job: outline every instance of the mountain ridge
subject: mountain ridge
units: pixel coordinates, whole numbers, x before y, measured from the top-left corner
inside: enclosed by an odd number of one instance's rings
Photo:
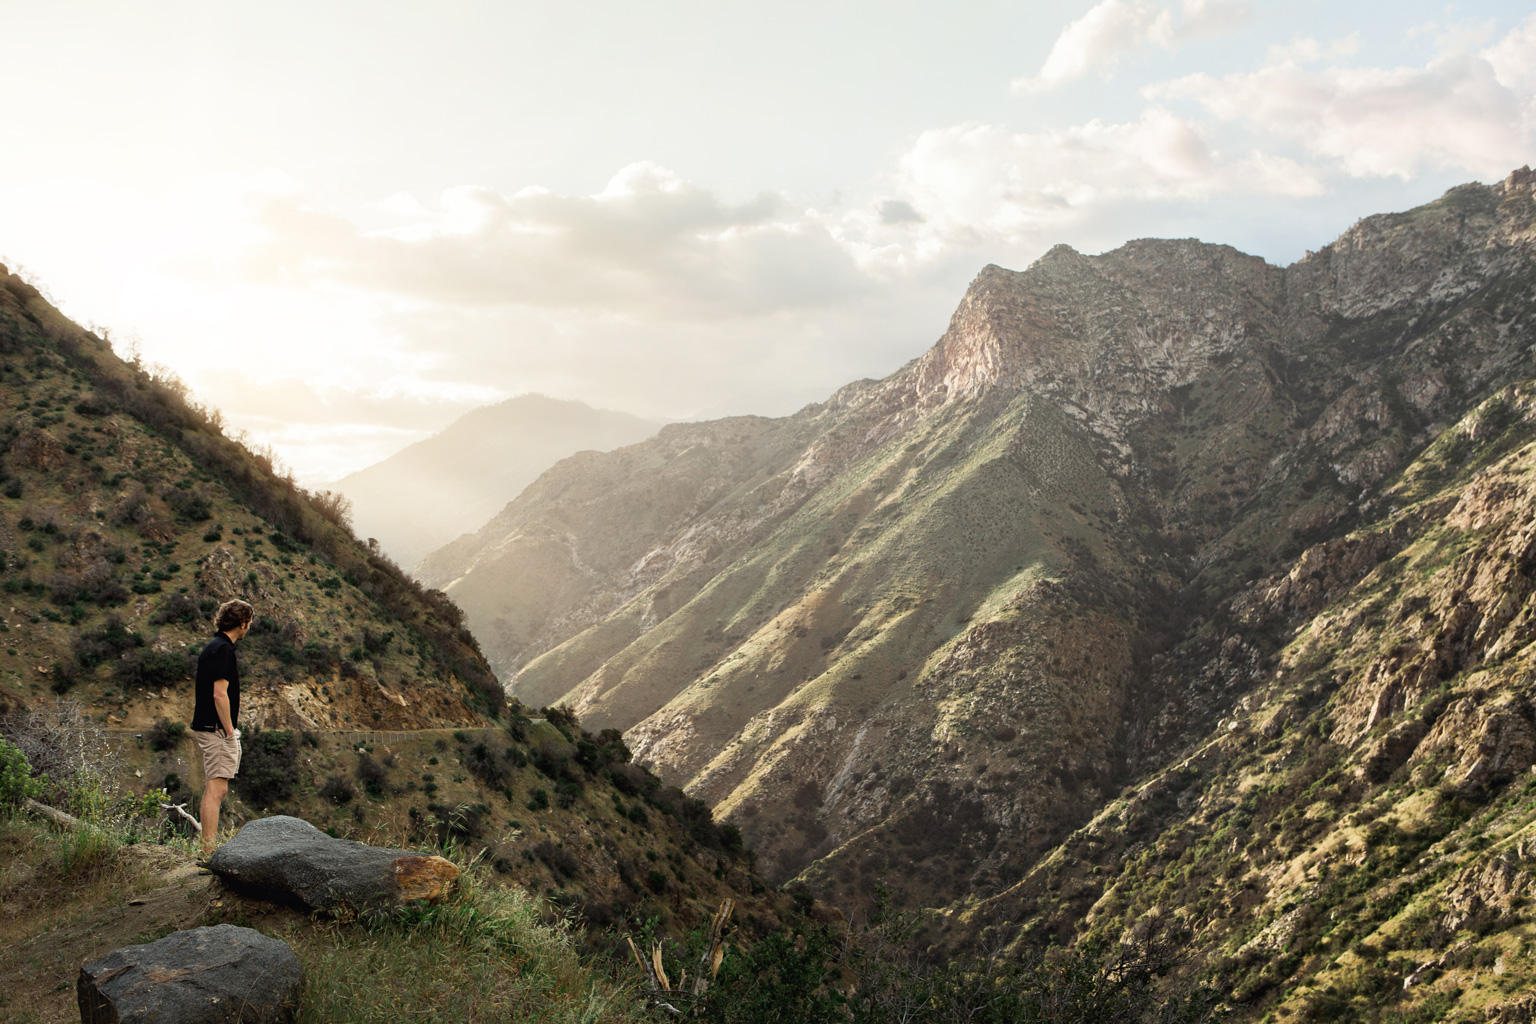
[[[1529,237],[1530,176],[1517,173],[1497,186],[1466,186],[1419,210],[1368,217],[1320,252],[1282,269],[1223,245],[1139,239],[1094,258],[1058,246],[1021,273],[986,267],[969,287],[942,339],[885,381],[856,382],[793,417],[759,424],[674,425],[651,443],[608,457],[558,465],[458,553],[477,548],[497,572],[431,570],[424,577],[459,594],[496,667],[535,705],[565,698],[594,723],[624,727],[637,751],[715,802],[753,835],[751,787],[726,785],[746,743],[757,766],[782,756],[793,726],[758,694],[758,682],[812,673],[770,691],[784,696],[815,679],[868,711],[865,673],[835,665],[899,621],[905,671],[939,667],[972,615],[1006,604],[1015,565],[1034,585],[1041,577],[1120,609],[1116,644],[1145,645],[1174,595],[1227,588],[1358,514],[1357,497],[1428,436],[1435,417],[1527,357],[1479,333],[1480,344],[1454,354],[1462,382],[1447,379],[1447,342],[1423,316],[1450,307],[1522,261]],[[475,596],[498,573],[540,578],[526,558],[541,545],[541,609],[556,612],[509,649]],[[885,549],[934,552],[887,574],[960,601],[941,616],[894,607],[905,599],[860,572],[858,551],[890,528],[879,517],[904,523]],[[975,565],[951,585],[968,555],[915,513],[903,519],[898,507],[926,493],[931,523],[966,515],[988,530],[1013,530],[1007,571]],[[1167,739],[1153,727],[1139,739],[1106,719],[1097,727],[1104,748],[1066,771],[1115,778],[1113,763]],[[1408,372],[1384,394],[1378,363],[1407,340]],[[822,723],[842,738],[824,754],[843,766],[858,730],[833,716]],[[666,478],[670,504],[657,506],[651,482],[621,494],[641,466]],[[1149,689],[1125,676],[1101,692],[1102,710]],[[747,743],[742,716],[758,716],[771,739]],[[883,667],[889,700],[920,699]],[[708,683],[732,694],[716,701],[681,692]],[[737,731],[699,730],[726,707]],[[622,508],[636,525],[626,537],[612,530]],[[987,498],[983,477],[1007,482],[998,499]],[[761,588],[774,584],[799,597],[776,601]],[[752,565],[753,544],[769,545],[773,557]],[[966,449],[977,458],[961,473],[950,472]],[[782,841],[802,848],[818,826]],[[851,586],[864,609],[842,607]],[[580,483],[583,474],[602,474],[601,488]],[[818,818],[842,820],[818,800]],[[559,520],[559,559],[548,546]],[[1011,506],[1025,522],[996,518]],[[1361,254],[1383,251],[1385,267]]]

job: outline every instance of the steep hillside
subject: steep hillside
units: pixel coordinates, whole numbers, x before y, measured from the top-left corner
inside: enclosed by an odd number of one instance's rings
[[[223,436],[217,414],[190,402],[178,382],[121,362],[104,341],[68,322],[23,280],[0,271],[0,618],[0,734],[27,751],[61,746],[74,754],[44,759],[51,765],[90,761],[90,786],[113,791],[87,801],[56,766],[46,788],[47,798],[85,814],[121,789],[195,802],[202,771],[183,726],[192,711],[191,672],[218,603],[234,596],[252,601],[258,617],[240,646],[245,757],[226,804],[226,828],[266,813],[296,813],[339,835],[388,835],[419,845],[453,842],[490,863],[496,877],[518,883],[600,928],[622,923],[682,931],[706,920],[726,894],[743,901],[744,921],[770,928],[781,901],[756,878],[736,828],[715,823],[708,808],[636,766],[616,733],[592,735],[558,712],[539,722],[510,707],[451,600],[421,587],[352,536],[336,503],[273,473],[269,459]]]
[[[496,670],[532,705],[569,700],[588,723],[622,728],[638,755],[740,824],[776,880],[804,871],[839,898],[862,891],[882,875],[911,906],[1004,890],[1131,780],[1159,769],[1265,677],[1275,645],[1221,629],[1218,611],[1253,580],[1289,569],[1302,552],[1385,511],[1378,488],[1442,430],[1502,385],[1531,377],[1532,174],[1521,171],[1497,186],[1462,186],[1424,208],[1363,220],[1333,244],[1286,269],[1199,241],[1139,241],[1094,258],[1060,246],[1023,273],[984,269],[934,349],[885,380],[860,382],[786,420],[737,419],[667,427],[653,440],[605,455],[578,455],[547,472],[485,528],[426,559],[421,576],[457,599]]]
[[[470,412],[434,436],[414,444],[376,464],[344,477],[333,486],[352,500],[355,526],[359,536],[375,538],[384,552],[404,567],[413,567],[423,556],[469,531],[476,530],[553,463],[582,450],[605,451],[652,436],[660,425],[625,413],[594,409],[582,403],[529,394]]]
[[[1309,548],[1285,570],[1258,580],[1222,605],[1212,619],[1213,651],[1239,645],[1263,653],[1264,667],[1217,726],[1118,797],[1002,894],[951,908],[927,935],[942,948],[985,941],[1164,936],[1192,952],[1188,972],[1218,982],[1249,1017],[1279,1020],[1524,1022],[1536,1007],[1536,928],[1527,897],[1536,869],[1536,489],[1536,381],[1503,388],[1447,431],[1376,493],[1369,523]],[[1221,674],[1220,657],[1186,671]]]
[[[28,704],[54,691],[100,707],[114,724],[145,726],[161,716],[184,719],[189,662],[211,631],[209,613],[223,600],[242,596],[257,608],[257,620],[241,651],[246,677],[242,723],[313,728],[403,728],[481,722],[506,702],[453,604],[417,586],[392,564],[356,543],[334,503],[315,498],[272,470],[271,460],[223,436],[217,414],[190,403],[180,383],[121,362],[104,341],[68,322],[20,278],[0,273],[0,446],[4,479],[0,488],[0,573],[5,593],[5,666],[0,669],[0,702]]]

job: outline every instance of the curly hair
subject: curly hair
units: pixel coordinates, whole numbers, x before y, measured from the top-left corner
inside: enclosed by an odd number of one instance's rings
[[[225,602],[219,606],[215,618],[215,628],[220,632],[246,625],[251,622],[254,616],[254,609],[250,604],[242,600],[234,599]]]

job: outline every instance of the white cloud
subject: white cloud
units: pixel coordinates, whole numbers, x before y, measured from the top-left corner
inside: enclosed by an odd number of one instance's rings
[[[1107,72],[1124,57],[1149,46],[1171,49],[1192,35],[1229,30],[1250,19],[1253,5],[1241,0],[1182,0],[1182,18],[1176,25],[1172,9],[1143,0],[1102,0],[1081,17],[1069,23],[1058,36],[1037,75],[1018,78],[1012,84],[1015,92],[1032,93],[1051,90],[1096,70]]]
[[[1360,40],[1358,32],[1325,44],[1314,38],[1297,36],[1288,43],[1271,45],[1267,50],[1266,65],[1290,63],[1299,64],[1318,62],[1326,57],[1348,57],[1358,52]]]
[[[1532,15],[1521,25],[1507,34],[1504,38],[1485,50],[1482,55],[1490,64],[1499,83],[1529,100],[1536,92],[1536,15]]]
[[[835,301],[865,289],[866,282],[853,254],[827,222],[770,192],[734,204],[651,163],[625,167],[595,195],[572,195],[531,187],[510,195],[485,187],[449,188],[428,214],[391,200],[389,208],[411,213],[410,223],[393,230],[367,232],[351,221],[290,198],[268,201],[260,215],[271,236],[249,263],[263,279],[299,278],[383,291],[427,302],[469,306],[506,305],[580,309],[634,317],[731,317]]]
[[[1291,160],[1255,153],[1229,160],[1213,150],[1199,124],[1154,106],[1132,122],[1107,124],[1096,121],[1059,131],[1020,133],[996,125],[968,124],[924,133],[901,160],[898,179],[902,192],[931,229],[946,234],[954,243],[979,235],[1016,239],[1032,235],[1045,242],[1083,217],[1087,209],[1118,203],[1204,199],[1218,194],[1315,195],[1323,188],[1320,178]]]
[[[1331,162],[1348,176],[1411,178],[1426,168],[1457,170],[1494,178],[1531,159],[1532,56],[1536,49],[1535,17],[1480,54],[1443,54],[1422,68],[1329,68],[1307,70],[1290,61],[1250,72],[1219,76],[1196,74],[1144,89],[1144,95],[1153,100],[1192,99],[1216,118],[1302,147],[1309,155]]]

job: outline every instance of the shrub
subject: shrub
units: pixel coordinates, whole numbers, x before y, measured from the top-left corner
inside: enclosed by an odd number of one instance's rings
[[[555,705],[555,706],[543,708],[540,713],[547,721],[561,731],[569,736],[579,733],[580,729],[578,718],[574,711],[567,705]]]
[[[150,650],[131,654],[119,660],[112,674],[112,680],[126,690],[132,687],[153,687],[191,678],[196,664],[188,653],[164,652]]]
[[[154,751],[166,751],[180,743],[186,731],[186,724],[179,721],[172,721],[167,718],[162,717],[146,732],[145,736]]]
[[[167,488],[161,493],[168,506],[174,511],[178,520],[184,523],[196,523],[211,519],[212,503],[209,496],[200,488],[189,490],[183,490],[175,488]]]
[[[384,785],[388,777],[388,768],[364,751],[359,754],[357,769],[358,780],[363,784],[365,790],[372,796],[379,797],[384,795]]]
[[[239,771],[233,782],[240,795],[254,806],[264,810],[291,797],[293,780],[297,770],[298,749],[294,733],[288,730],[252,730],[244,737],[242,758]]]
[[[533,854],[553,871],[567,878],[574,878],[579,872],[579,863],[574,855],[564,846],[558,846],[548,840],[544,840],[533,847]]]
[[[464,759],[465,767],[478,779],[491,788],[498,789],[505,786],[511,773],[510,766],[483,743],[476,743],[468,752]]]
[[[351,801],[356,795],[356,791],[350,779],[340,774],[331,774],[319,790],[319,794],[334,805],[341,806]]]
[[[302,656],[306,668],[312,675],[327,675],[339,662],[335,651],[330,645],[314,641],[305,643]]]
[[[615,729],[605,729],[595,738],[583,733],[577,741],[575,760],[590,773],[595,773],[610,765],[626,763],[631,760],[632,754],[624,743],[620,732]]]
[[[461,804],[450,807],[429,802],[428,808],[438,821],[438,834],[440,843],[445,844],[451,839],[463,842],[472,842],[479,837],[484,825],[484,819],[491,809],[485,803]]]
[[[196,623],[200,616],[198,605],[184,594],[176,593],[166,598],[152,615],[149,620],[151,624],[179,623],[184,624]]]
[[[337,526],[347,529],[351,528],[353,503],[350,498],[339,492],[323,490],[308,495],[311,507],[322,516]]]
[[[628,796],[637,796],[652,793],[659,786],[659,781],[642,767],[634,764],[615,764],[608,769],[608,777],[616,789]]]
[[[29,797],[36,796],[39,789],[38,783],[32,778],[30,766],[24,753],[5,739],[0,737],[0,811],[13,808]]]
[[[74,642],[74,652],[77,660],[82,667],[91,668],[118,657],[123,653],[142,646],[145,642],[141,635],[129,631],[118,616],[113,614],[96,631],[82,635]]]

